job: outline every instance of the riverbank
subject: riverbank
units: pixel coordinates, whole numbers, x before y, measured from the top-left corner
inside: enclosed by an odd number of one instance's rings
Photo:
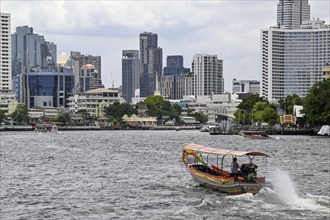
[[[132,128],[112,127],[89,126],[64,126],[62,127],[58,127],[59,132],[60,131],[70,131],[77,130],[75,131],[93,130],[178,130],[196,130],[200,129],[200,126],[162,126],[146,127]],[[0,132],[3,131],[34,131],[34,128],[31,126],[1,126],[0,128]]]
[[[79,131],[94,130],[92,131],[99,130],[174,130],[178,131],[183,130],[197,130],[201,129],[201,126],[196,125],[198,126],[163,126],[145,127],[133,128],[111,127],[89,126],[68,126],[58,127],[59,132],[60,131]],[[317,135],[318,130],[312,129],[280,129],[282,130],[276,129],[278,130],[265,129],[267,133],[267,134],[272,135],[311,135],[309,136]],[[1,126],[0,128],[0,132],[3,131],[3,132],[8,131],[34,131],[34,128],[31,126]],[[235,129],[233,133],[231,134],[239,134],[239,130]]]

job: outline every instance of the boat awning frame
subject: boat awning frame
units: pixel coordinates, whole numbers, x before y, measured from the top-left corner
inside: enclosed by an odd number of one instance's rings
[[[270,156],[264,153],[260,152],[242,151],[225,150],[221,149],[213,148],[195,144],[191,143],[189,143],[184,146],[184,150],[189,150],[198,152],[203,153],[218,155],[229,156],[246,156],[244,155],[251,156],[261,156],[270,157]]]

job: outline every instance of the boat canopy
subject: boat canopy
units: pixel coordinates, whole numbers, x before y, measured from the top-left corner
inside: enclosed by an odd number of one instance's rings
[[[239,151],[227,150],[218,149],[195,144],[191,143],[189,143],[185,145],[184,150],[189,151],[197,151],[203,153],[213,154],[218,155],[223,155],[242,156],[247,155],[254,156],[262,156],[269,157],[267,154],[260,152]]]

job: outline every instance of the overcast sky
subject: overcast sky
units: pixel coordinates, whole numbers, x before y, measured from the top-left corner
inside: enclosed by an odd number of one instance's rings
[[[158,34],[158,44],[163,50],[163,66],[166,66],[166,56],[171,55],[183,55],[185,67],[190,68],[193,56],[202,53],[214,55],[223,60],[224,68],[225,90],[231,92],[231,85],[233,78],[241,80],[260,80],[260,30],[276,25],[276,7],[279,0],[257,0],[177,1],[170,0],[164,1],[100,1],[102,0],[89,1],[67,0],[46,1],[36,0],[32,1],[0,0],[1,12],[11,13],[11,32],[14,33],[17,26],[27,25],[33,28],[35,33],[45,36],[46,41],[54,42],[57,46],[58,55],[62,52],[79,51],[85,54],[102,56],[102,80],[105,87],[112,87],[111,73],[116,88],[121,84],[121,58],[122,50],[131,49],[139,49],[139,33],[146,31]],[[311,10],[311,18],[319,18],[329,24],[330,12],[330,0],[310,0]]]

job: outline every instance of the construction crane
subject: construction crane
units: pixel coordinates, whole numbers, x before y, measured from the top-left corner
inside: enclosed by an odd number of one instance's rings
[[[112,83],[112,88],[114,88],[114,81],[111,73],[110,71],[110,75]]]

